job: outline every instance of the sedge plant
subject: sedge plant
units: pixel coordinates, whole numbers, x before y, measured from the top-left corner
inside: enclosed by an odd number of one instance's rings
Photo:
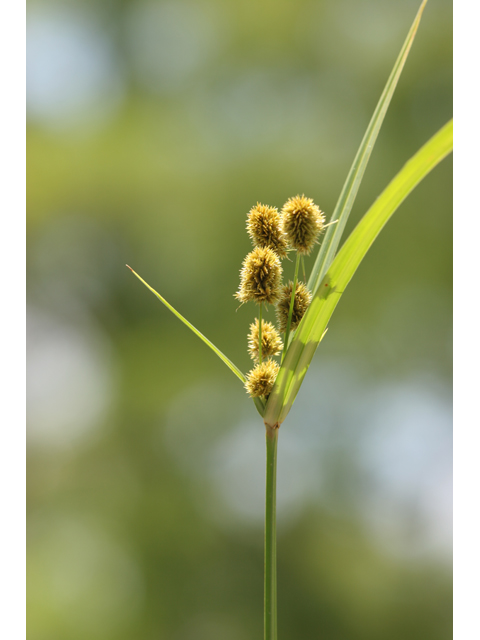
[[[245,257],[240,274],[240,287],[234,295],[241,304],[253,302],[258,307],[248,337],[248,351],[253,361],[252,369],[246,375],[225,355],[130,267],[137,278],[173,313],[210,347],[243,384],[264,422],[266,433],[265,553],[264,594],[264,640],[277,640],[276,523],[276,466],[279,430],[289,413],[317,348],[326,332],[330,318],[364,256],[384,226],[406,197],[433,168],[453,150],[453,125],[451,120],[415,153],[376,199],[339,250],[340,241],[373,148],[418,28],[427,0],[423,0],[389,77],[350,169],[329,223],[317,204],[303,194],[291,197],[280,210],[273,206],[257,203],[247,215],[247,231],[253,243],[253,250]],[[322,238],[309,279],[300,280],[300,264],[317,246]],[[294,280],[282,283],[282,262],[289,254],[294,254]],[[275,305],[277,327],[263,319],[262,313],[267,305]]]

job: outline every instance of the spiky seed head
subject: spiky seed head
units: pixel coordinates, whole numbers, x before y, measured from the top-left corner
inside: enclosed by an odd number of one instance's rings
[[[289,245],[303,255],[309,255],[315,244],[319,235],[323,230],[325,226],[325,216],[312,199],[297,195],[289,199],[282,208],[282,221],[283,229]]]
[[[283,345],[280,335],[272,323],[262,319],[262,357],[276,356],[281,352]],[[248,349],[251,359],[258,363],[259,358],[259,322],[257,317],[254,322],[250,326],[250,332],[248,338]]]
[[[301,282],[297,282],[290,328],[294,330],[299,324],[311,302],[312,296],[305,284]],[[281,289],[280,296],[276,308],[276,314],[279,328],[282,333],[286,333],[293,286],[293,282],[289,281],[288,285],[284,285]]]
[[[276,208],[261,204],[257,202],[256,206],[252,207],[248,215],[247,222],[247,231],[255,246],[271,248],[281,259],[287,256],[287,241],[281,223],[281,216]]]
[[[278,363],[273,360],[269,359],[257,364],[247,375],[245,385],[247,391],[252,398],[263,396],[268,397],[274,385],[279,369]]]
[[[258,304],[265,303],[271,304],[275,303],[278,298],[281,284],[282,271],[280,260],[274,251],[267,247],[257,247],[247,255],[243,263],[240,273],[240,287],[238,292],[234,296],[243,303],[252,300]]]

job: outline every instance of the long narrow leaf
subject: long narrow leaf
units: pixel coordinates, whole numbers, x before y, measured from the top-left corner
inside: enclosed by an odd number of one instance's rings
[[[366,253],[383,227],[404,199],[437,164],[451,152],[453,145],[453,123],[451,120],[436,134],[411,158],[378,198],[355,228],[339,252],[319,286],[310,306],[299,326],[281,367],[274,387],[268,400],[265,415],[265,423],[271,426],[279,425],[284,420],[292,405],[318,345],[325,332],[329,320],[345,289]]]
[[[245,383],[245,377],[235,364],[230,361],[218,348],[199,331],[157,292],[128,265],[126,265],[132,272],[157,298],[198,337],[214,351],[214,352],[243,383]],[[253,399],[258,412],[263,418],[266,404],[263,398],[258,397]]]
[[[209,340],[187,320],[155,290],[145,281],[128,265],[126,265],[133,273],[177,318],[178,318],[196,335],[216,353],[216,354],[243,383],[245,383],[245,377],[241,371]]]
[[[380,98],[366,132],[358,150],[334,211],[331,220],[339,220],[336,224],[329,226],[317,256],[308,284],[310,290],[315,293],[320,283],[333,260],[355,199],[373,148],[411,47],[427,0],[423,0]]]

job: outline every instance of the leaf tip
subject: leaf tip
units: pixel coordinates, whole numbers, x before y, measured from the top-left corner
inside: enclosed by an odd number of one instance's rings
[[[420,6],[418,13],[418,18],[420,18],[421,17],[426,5],[428,1],[429,0],[423,0]]]

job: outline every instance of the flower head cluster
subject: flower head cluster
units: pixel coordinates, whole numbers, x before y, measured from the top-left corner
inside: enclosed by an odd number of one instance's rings
[[[289,245],[303,255],[309,255],[314,246],[318,237],[325,227],[325,217],[323,213],[314,203],[312,199],[297,195],[289,199],[282,208],[282,217],[283,229]]]
[[[292,315],[290,329],[294,330],[299,324],[311,302],[312,296],[305,284],[301,282],[297,282],[296,288]],[[276,308],[276,314],[279,327],[282,333],[286,331],[287,327],[293,287],[293,282],[289,282],[289,284],[282,287],[279,299]]]
[[[268,397],[274,385],[279,369],[278,363],[273,360],[269,359],[257,364],[247,375],[245,386],[246,390],[252,398],[261,396]]]
[[[280,260],[274,251],[267,247],[257,247],[247,255],[242,265],[239,291],[234,296],[242,302],[254,301],[258,304],[265,303],[271,304],[275,303],[279,295],[279,291],[281,283],[282,270]]]
[[[281,224],[281,216],[276,208],[258,203],[249,211],[247,222],[247,231],[254,245],[260,247],[270,247],[281,259],[287,256],[287,242]]]
[[[245,387],[250,396],[268,398],[274,385],[280,367],[272,358],[280,354],[284,347],[279,331],[286,334],[285,345],[291,332],[297,328],[312,300],[312,295],[303,282],[297,282],[298,266],[301,255],[309,255],[318,237],[325,227],[325,216],[311,198],[298,195],[287,200],[280,213],[275,207],[258,203],[250,210],[247,220],[247,231],[255,248],[245,257],[240,274],[240,285],[235,297],[242,303],[253,301],[259,305],[259,318],[251,324],[248,339],[248,351],[256,366],[247,374]],[[282,269],[280,260],[286,257],[289,249],[296,249],[295,283],[282,286]],[[273,323],[262,320],[262,307],[263,303],[276,305],[278,332]],[[292,292],[295,288],[295,293],[292,306]]]
[[[262,320],[262,330],[261,334],[262,338],[262,357],[276,356],[280,353],[283,347],[282,341],[278,332],[272,323]],[[259,359],[259,321],[257,317],[254,322],[250,326],[250,332],[248,338],[248,350],[251,357],[257,363]]]

